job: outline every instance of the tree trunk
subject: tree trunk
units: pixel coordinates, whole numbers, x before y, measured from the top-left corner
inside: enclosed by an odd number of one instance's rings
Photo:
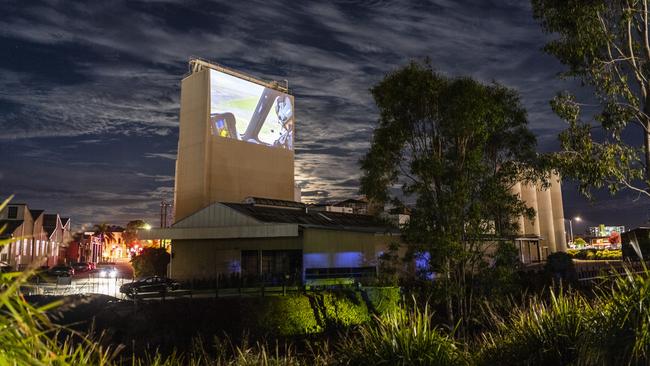
[[[643,109],[644,115],[644,143],[645,168],[644,176],[649,185],[650,183],[650,116],[650,95],[646,97],[646,102]]]
[[[452,284],[451,283],[451,270],[450,261],[448,258],[446,261],[446,271],[447,301],[447,306],[448,318],[450,329],[454,329],[455,325],[454,317],[453,302],[453,296],[452,292],[450,288]]]
[[[650,183],[650,121],[645,121],[644,142],[645,164],[645,177],[646,181]]]

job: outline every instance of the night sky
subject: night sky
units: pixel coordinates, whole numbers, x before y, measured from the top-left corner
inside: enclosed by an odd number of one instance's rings
[[[587,98],[588,91],[580,90],[576,82],[560,80],[557,75],[564,67],[540,50],[549,37],[543,33],[531,14],[530,4],[523,0],[443,0],[427,2],[348,0],[320,2],[226,1],[222,2],[164,1],[4,1],[0,8],[0,195],[16,194],[15,201],[72,217],[75,227],[100,221],[123,225],[129,220],[143,218],[157,225],[160,199],[173,201],[174,165],[178,136],[179,86],[191,55],[208,59],[267,80],[288,80],[296,101],[296,177],[306,201],[333,200],[357,195],[359,172],[358,160],[368,149],[377,112],[368,90],[386,74],[413,59],[429,57],[436,68],[449,76],[468,75],[485,82],[496,81],[518,90],[529,113],[530,126],[538,137],[540,153],[558,148],[557,134],[565,126],[551,111],[548,102],[560,89],[575,90]],[[623,194],[613,199],[603,193],[594,204],[579,196],[571,182],[564,182],[565,216],[579,215],[586,221],[573,230],[583,232],[585,224],[621,224],[634,227],[648,220],[650,201]]]

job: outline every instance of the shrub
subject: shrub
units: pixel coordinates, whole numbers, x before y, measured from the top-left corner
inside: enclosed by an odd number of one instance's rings
[[[598,298],[595,306],[600,310],[596,315],[595,322],[598,328],[591,340],[591,351],[584,357],[593,364],[606,364],[611,365],[650,364],[650,274],[647,270],[640,274],[635,274],[626,269],[626,274],[622,276],[617,276],[612,286],[604,286],[600,289]]]
[[[575,270],[572,258],[566,253],[562,252],[556,252],[551,254],[547,257],[547,261],[545,265],[545,270],[555,278],[560,279],[569,280],[573,280],[575,277]]]
[[[584,348],[584,342],[591,328],[592,308],[586,300],[578,295],[567,295],[551,293],[551,302],[547,304],[538,298],[534,298],[524,307],[516,308],[508,319],[503,319],[494,314],[493,319],[495,332],[483,334],[483,345],[477,358],[480,365],[565,365],[576,364],[581,358]]]
[[[307,297],[300,295],[289,295],[289,296],[266,298],[263,304],[259,304],[258,309],[249,309],[252,311],[259,310],[251,316],[256,321],[250,326],[261,327],[264,332],[270,332],[275,335],[282,336],[292,336],[309,334],[321,332],[323,329],[318,323],[313,310]]]
[[[336,357],[341,364],[358,365],[468,365],[468,357],[460,348],[452,336],[433,325],[428,305],[424,305],[423,310],[415,306],[408,312],[398,312],[387,314],[383,317],[376,317],[374,322],[360,326],[357,332],[347,334],[340,342],[336,348]]]
[[[170,254],[163,248],[145,248],[140,254],[132,258],[131,260],[134,270],[135,277],[143,277],[155,275],[165,276],[167,272],[167,266],[170,261]]]

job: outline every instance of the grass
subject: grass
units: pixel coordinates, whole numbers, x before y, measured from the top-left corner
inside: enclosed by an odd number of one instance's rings
[[[466,354],[450,334],[433,324],[428,304],[421,308],[414,303],[410,310],[393,312],[381,317],[376,317],[374,322],[361,325],[355,334],[349,334],[343,337],[336,350],[337,356],[341,363],[349,365],[450,365],[467,365],[469,361]]]

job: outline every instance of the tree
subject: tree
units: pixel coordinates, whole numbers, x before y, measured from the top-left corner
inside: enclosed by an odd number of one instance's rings
[[[608,187],[612,194],[626,187],[650,198],[650,37],[647,0],[532,0],[534,15],[540,22],[545,31],[560,36],[546,44],[545,51],[554,56],[569,68],[563,76],[576,78],[593,90],[601,108],[595,117],[595,123],[585,122],[580,118],[581,108],[575,97],[565,92],[558,95],[552,102],[553,110],[570,125],[560,136],[562,151],[552,158],[564,175],[579,180],[581,192],[589,197],[593,188]],[[635,136],[642,136],[642,141],[632,141]]]
[[[587,242],[582,238],[578,237],[577,236],[573,242],[577,247],[583,247],[587,245]]]
[[[526,113],[515,92],[497,84],[484,85],[468,78],[447,78],[433,71],[429,63],[412,63],[388,75],[370,90],[381,113],[369,152],[361,161],[361,192],[374,202],[381,204],[389,202],[397,206],[414,205],[409,223],[403,228],[402,237],[412,251],[426,253],[432,271],[443,274],[447,296],[447,308],[450,325],[455,326],[455,311],[463,322],[468,321],[473,304],[473,276],[484,263],[485,242],[491,237],[502,237],[517,232],[516,216],[533,214],[510,188],[521,179],[536,179],[534,165],[536,140],[527,127]]]
[[[116,238],[115,237],[113,233],[113,226],[110,225],[105,223],[101,223],[103,224],[95,224],[93,228],[94,234],[99,236],[102,249],[102,252],[106,241],[112,241]]]
[[[167,272],[167,266],[170,261],[170,254],[163,248],[145,248],[140,255],[134,256],[131,260],[134,270],[135,277],[142,277],[156,275],[165,276]]]
[[[124,241],[129,245],[138,240],[137,231],[145,228],[147,224],[143,220],[137,219],[139,220],[133,220],[128,222],[126,226],[125,230],[123,234]]]

